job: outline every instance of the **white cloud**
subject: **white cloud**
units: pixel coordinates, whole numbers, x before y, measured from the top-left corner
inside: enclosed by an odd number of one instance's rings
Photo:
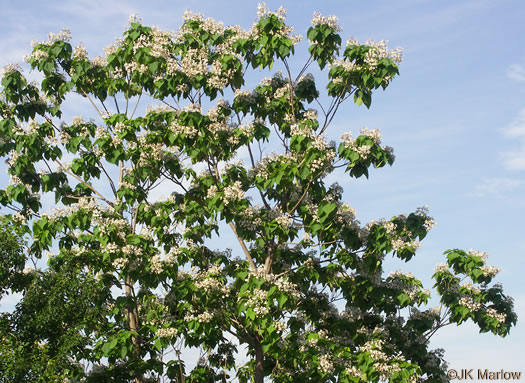
[[[506,168],[513,170],[525,170],[525,142],[519,151],[511,151],[503,153],[502,154]]]
[[[525,69],[523,65],[517,64],[513,64],[508,67],[507,72],[507,76],[511,79],[520,82],[525,82]]]
[[[525,170],[525,108],[522,108],[512,122],[508,126],[503,129],[503,134],[507,137],[519,140],[519,150],[511,150],[501,153],[506,168],[512,170]]]
[[[525,137],[525,108],[522,108],[514,119],[504,130],[505,136],[510,137]]]
[[[515,179],[511,178],[498,177],[494,178],[483,178],[480,184],[477,185],[473,194],[476,196],[483,196],[493,194],[501,194],[513,191],[525,184],[525,180]]]

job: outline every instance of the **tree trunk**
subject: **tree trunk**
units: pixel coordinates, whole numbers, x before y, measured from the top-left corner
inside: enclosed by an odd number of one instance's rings
[[[137,311],[135,305],[130,305],[128,309],[128,324],[130,330],[138,333],[138,320]],[[139,340],[137,335],[132,335],[132,342],[134,347],[133,352],[133,357],[137,362],[140,358],[140,345]],[[125,292],[127,297],[133,298],[132,287],[133,283],[130,276],[127,274],[125,282]],[[140,375],[135,377],[135,383],[142,383],[143,381],[142,375]]]
[[[262,348],[262,346],[258,340],[256,340],[255,345],[256,360],[255,371],[255,383],[263,383],[264,381],[264,369],[263,364],[264,356]]]

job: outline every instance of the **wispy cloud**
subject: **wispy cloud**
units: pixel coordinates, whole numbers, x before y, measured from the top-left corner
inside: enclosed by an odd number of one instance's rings
[[[498,177],[493,178],[482,178],[481,183],[476,186],[473,195],[475,196],[498,195],[514,191],[519,188],[525,184],[525,180],[516,179],[512,178]]]
[[[507,77],[511,79],[512,80],[520,82],[525,82],[525,69],[523,65],[517,64],[511,64],[507,69]]]
[[[500,153],[503,159],[506,168],[512,170],[525,170],[525,108],[522,108],[518,114],[508,126],[503,129],[503,132],[505,136],[518,141],[518,149],[513,149]]]
[[[516,137],[525,137],[525,108],[522,108],[517,115],[513,120],[504,130],[505,136],[513,138]]]
[[[511,170],[525,170],[525,143],[522,143],[522,147],[516,151],[510,151],[502,153],[502,155],[506,167]]]

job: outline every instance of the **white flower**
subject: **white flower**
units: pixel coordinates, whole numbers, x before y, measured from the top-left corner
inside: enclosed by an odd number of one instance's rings
[[[2,77],[3,77],[10,73],[17,72],[21,72],[23,71],[21,66],[18,64],[8,64],[4,66],[1,72]]]
[[[101,56],[98,56],[91,60],[92,67],[98,67],[102,68],[106,66],[107,64],[107,62],[105,58]]]
[[[475,286],[470,282],[466,282],[460,286],[471,292],[476,294],[480,294],[481,293],[480,289]]]
[[[142,23],[143,19],[138,16],[139,15],[134,13],[130,15],[128,19],[128,24],[137,23]]]
[[[381,140],[381,134],[379,129],[376,129],[370,130],[366,128],[364,128],[360,130],[360,134],[371,138],[374,142],[376,144],[380,144]]]
[[[499,313],[493,308],[487,308],[486,311],[486,313],[489,317],[494,318],[501,324],[505,322],[506,318],[506,314],[504,313]]]
[[[493,266],[487,266],[485,265],[480,268],[482,271],[484,276],[488,276],[493,277],[497,275],[501,270],[500,268]]]
[[[84,45],[82,44],[79,45],[75,47],[73,55],[76,60],[83,60],[87,58],[88,54],[88,53]]]
[[[195,318],[201,323],[209,323],[213,318],[213,314],[212,314],[208,312],[205,312],[200,314]]]
[[[488,254],[484,252],[478,251],[471,249],[467,251],[467,254],[473,256],[480,257],[484,263],[485,263],[488,258]]]
[[[441,263],[437,265],[434,270],[435,273],[446,272],[450,271],[449,270],[449,268],[447,264]]]
[[[151,271],[156,274],[158,274],[162,273],[163,269],[163,264],[160,256],[158,255],[156,255],[152,257],[150,261],[151,263]]]
[[[245,193],[242,189],[242,185],[240,181],[235,181],[232,185],[225,187],[223,191],[224,195],[224,201],[225,205],[227,205],[231,202],[239,200],[243,198],[244,198]]]
[[[112,266],[117,269],[122,269],[126,267],[129,263],[129,259],[125,258],[117,258],[112,262]]]
[[[278,333],[282,333],[286,330],[287,326],[285,323],[278,321],[277,321],[273,323],[273,325]]]
[[[266,16],[274,15],[278,17],[280,19],[284,21],[286,15],[286,11],[287,10],[282,7],[279,8],[276,12],[272,12],[267,8],[266,3],[262,2],[264,3],[259,3],[257,9],[257,14],[259,18],[268,17]]]
[[[203,17],[204,18],[202,14],[194,13],[188,10],[187,9],[184,13],[183,18],[186,21],[203,21]]]
[[[321,370],[322,371],[326,374],[330,373],[334,370],[334,366],[332,361],[330,355],[326,354],[325,355],[321,355],[319,359],[319,366]]]
[[[468,296],[464,296],[459,299],[459,300],[458,304],[467,308],[471,311],[475,312],[481,309],[481,304],[476,302],[472,299],[473,298]]]
[[[177,329],[173,328],[161,328],[156,331],[157,338],[172,338],[176,337],[178,333]]]
[[[318,12],[314,12],[313,17],[311,22],[314,27],[320,25],[327,25],[333,29],[337,32],[342,31],[342,28],[337,24],[338,20],[336,16],[332,16],[324,17]]]
[[[275,219],[276,223],[282,227],[290,227],[293,221],[291,217],[288,214],[284,213],[286,214],[282,214]]]

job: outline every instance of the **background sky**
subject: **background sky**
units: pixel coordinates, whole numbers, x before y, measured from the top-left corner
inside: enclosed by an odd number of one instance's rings
[[[394,147],[397,159],[393,166],[372,171],[369,180],[338,179],[350,204],[355,207],[362,222],[414,211],[419,206],[430,205],[432,215],[438,224],[429,234],[414,261],[400,266],[420,277],[429,289],[432,285],[430,277],[436,264],[444,261],[443,251],[450,248],[476,249],[489,252],[489,263],[503,268],[496,280],[503,283],[506,292],[515,298],[515,308],[519,316],[518,325],[505,340],[489,334],[479,334],[474,324],[446,328],[433,337],[433,346],[444,348],[451,368],[486,369],[525,372],[525,323],[525,289],[523,284],[525,251],[525,87],[525,3],[519,0],[427,1],[418,0],[376,1],[273,1],[267,1],[268,8],[275,10],[282,5],[288,10],[288,24],[295,27],[295,33],[305,35],[314,11],[338,16],[344,41],[352,35],[360,40],[389,40],[391,48],[404,47],[404,60],[400,67],[401,74],[385,92],[376,92],[370,110],[350,104],[340,111],[332,127],[336,137],[348,129],[356,133],[362,128],[382,129],[383,143]],[[126,28],[128,16],[136,12],[147,24],[170,30],[178,30],[184,10],[203,13],[229,25],[237,23],[248,29],[256,17],[257,1],[128,1],[88,0],[66,1],[49,0],[44,2],[0,0],[0,67],[10,63],[21,63],[23,56],[30,53],[30,40],[44,41],[49,32],[58,32],[65,26],[73,32],[72,44],[84,43],[91,57],[99,55]],[[300,62],[308,46],[304,40],[297,49]],[[7,180],[2,171],[2,188]]]

